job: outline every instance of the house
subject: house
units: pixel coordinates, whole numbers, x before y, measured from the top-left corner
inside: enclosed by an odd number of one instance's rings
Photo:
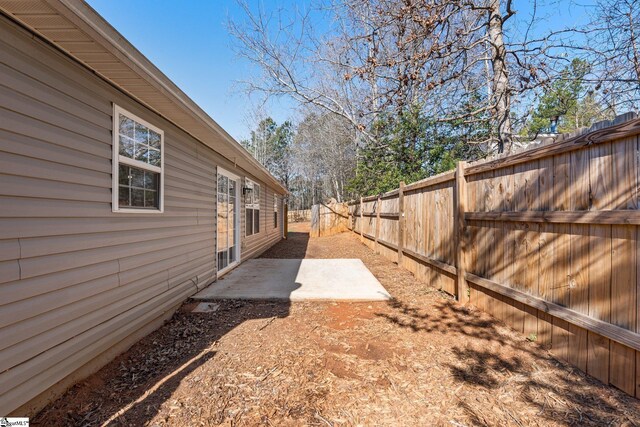
[[[0,0],[0,415],[31,414],[80,379],[93,372],[164,322],[184,300],[241,262],[261,253],[283,237],[283,199],[287,190],[241,146],[87,4],[70,0]]]

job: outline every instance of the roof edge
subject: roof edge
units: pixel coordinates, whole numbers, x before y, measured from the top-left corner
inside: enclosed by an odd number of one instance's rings
[[[185,93],[95,10],[85,2],[73,0],[44,0],[52,7],[63,15],[93,38],[97,36],[101,39],[101,43],[107,47],[122,61],[127,63],[143,78],[158,89],[166,96],[170,97],[178,105],[191,115],[213,131],[232,147],[237,154],[268,177],[271,184],[288,194],[288,190],[235,139],[214,120]],[[112,80],[106,79],[113,84],[166,119],[187,132],[209,147],[209,145],[170,118],[157,111],[151,106],[138,98]],[[227,159],[235,163],[235,159]],[[51,43],[57,44],[51,39]],[[90,66],[83,62],[84,66]]]

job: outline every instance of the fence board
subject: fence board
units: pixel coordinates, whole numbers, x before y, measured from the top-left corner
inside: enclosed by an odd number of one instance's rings
[[[562,306],[570,306],[570,290],[569,286],[570,268],[570,238],[571,226],[567,224],[554,224],[552,228],[554,232],[553,258],[552,269],[551,301]],[[565,211],[569,209],[570,191],[570,166],[571,156],[567,154],[561,154],[553,157],[553,182],[551,204],[552,211]],[[552,348],[554,352],[560,359],[568,361],[569,335],[569,324],[561,319],[554,318],[552,322]]]
[[[639,269],[640,209],[638,186],[640,182],[639,146],[640,118],[629,123],[605,129],[494,161],[473,165],[415,183],[382,195],[377,207],[378,196],[370,197],[350,208],[354,231],[362,234],[372,248],[377,237],[380,254],[396,260],[418,278],[457,296],[459,301],[475,305],[550,349],[558,357],[632,395],[640,396],[640,309],[640,273]]]
[[[573,224],[571,225],[570,258],[571,267],[570,292],[570,307],[581,313],[588,313],[588,297],[589,275],[588,265],[589,259],[589,226]],[[571,185],[569,208],[574,211],[588,211],[590,206],[589,193],[589,150],[580,150],[571,153],[570,173]],[[569,337],[568,358],[569,362],[586,372],[587,368],[587,331],[579,327],[569,324]]]

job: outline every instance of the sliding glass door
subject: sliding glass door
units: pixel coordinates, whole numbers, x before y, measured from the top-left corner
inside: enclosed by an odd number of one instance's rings
[[[234,175],[223,170],[219,169],[217,178],[218,182],[217,195],[217,265],[218,275],[228,270],[238,263],[239,259],[239,214],[238,210],[239,206],[238,202],[240,186],[240,179]]]

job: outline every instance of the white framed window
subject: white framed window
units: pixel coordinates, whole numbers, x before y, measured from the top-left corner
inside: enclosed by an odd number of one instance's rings
[[[244,197],[245,205],[245,235],[250,236],[260,232],[260,185],[245,177]]]
[[[274,194],[274,209],[273,207],[274,213],[274,228],[278,228],[278,202],[279,202],[277,194]]]
[[[113,163],[112,212],[143,213],[162,213],[164,209],[164,132],[160,129],[133,114],[114,104],[113,125]]]

